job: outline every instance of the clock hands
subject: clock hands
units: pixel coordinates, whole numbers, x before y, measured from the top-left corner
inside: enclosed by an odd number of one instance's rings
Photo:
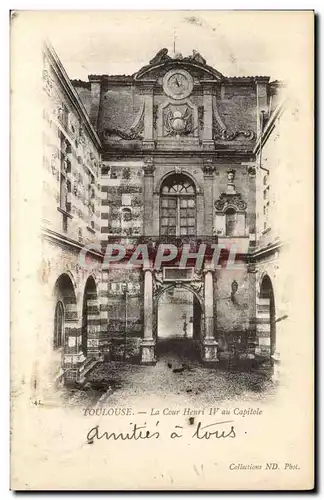
[[[177,72],[173,70],[169,71],[164,77],[163,82],[163,88],[166,94],[169,95],[175,99],[182,99],[190,94],[192,90],[193,84],[191,75],[186,73],[185,71],[181,71]]]

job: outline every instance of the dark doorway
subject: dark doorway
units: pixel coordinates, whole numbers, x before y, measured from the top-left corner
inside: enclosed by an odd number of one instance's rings
[[[71,321],[77,321],[77,306],[74,286],[70,277],[68,274],[63,273],[56,281],[53,292],[54,312],[54,328],[52,341],[53,355],[53,375],[56,377],[64,364],[64,355],[66,352],[66,347],[68,346],[69,328]]]
[[[169,287],[160,297],[158,302],[157,319],[157,336],[156,353],[157,359],[162,358],[172,361],[186,361],[199,359],[199,352],[201,333],[201,320],[202,318],[200,302],[191,291],[185,288],[175,287]]]
[[[82,315],[82,339],[81,348],[83,353],[85,357],[87,356],[88,346],[89,322],[89,317],[93,311],[94,307],[93,305],[93,301],[97,301],[97,294],[96,285],[94,279],[90,276],[87,281],[85,287],[83,302]]]

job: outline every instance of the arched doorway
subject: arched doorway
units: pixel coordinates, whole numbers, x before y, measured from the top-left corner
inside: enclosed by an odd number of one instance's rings
[[[163,358],[170,361],[187,361],[200,359],[200,343],[202,338],[203,322],[202,306],[198,297],[194,292],[189,285],[180,285],[170,284],[162,289],[156,298],[155,305],[155,314],[156,356],[157,360]]]
[[[263,319],[265,322],[266,331],[268,331],[270,339],[270,356],[274,355],[276,348],[276,325],[275,320],[276,316],[275,311],[275,304],[274,293],[272,284],[271,280],[267,274],[262,279],[260,287],[260,298],[262,302],[263,312]]]
[[[56,304],[55,310],[54,323],[54,334],[53,343],[54,349],[58,349],[63,347],[64,345],[64,308],[63,304],[61,300],[59,300]]]
[[[96,333],[97,323],[99,320],[99,314],[97,292],[96,284],[94,279],[91,275],[87,280],[84,291],[82,313],[82,333],[81,348],[84,355],[86,358],[88,356],[89,346],[88,340],[93,337],[97,337]],[[95,344],[93,347],[97,347]]]
[[[54,353],[54,372],[56,372],[64,365],[64,354],[68,352],[69,348],[69,337],[72,331],[75,331],[74,325],[76,325],[78,320],[76,295],[73,283],[70,276],[66,273],[63,273],[57,280],[54,287],[53,329],[52,346]],[[74,345],[76,345],[76,339],[74,336]]]

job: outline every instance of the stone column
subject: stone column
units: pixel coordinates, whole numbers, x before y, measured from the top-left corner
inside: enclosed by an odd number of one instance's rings
[[[213,274],[213,268],[207,268],[204,272],[204,303],[205,337],[203,340],[203,350],[202,355],[203,361],[210,363],[211,362],[218,362],[217,353],[217,343],[214,336],[214,297]]]
[[[144,215],[143,234],[146,236],[152,236],[153,232],[153,219],[155,213],[153,209],[153,197],[154,167],[154,163],[152,158],[146,160],[143,168],[144,176]]]
[[[213,234],[214,213],[213,198],[213,184],[215,167],[212,163],[212,160],[205,160],[203,167],[204,177],[204,235],[209,236]]]
[[[141,344],[141,364],[152,365],[156,363],[155,355],[155,340],[153,337],[153,282],[152,269],[144,269],[144,337]]]

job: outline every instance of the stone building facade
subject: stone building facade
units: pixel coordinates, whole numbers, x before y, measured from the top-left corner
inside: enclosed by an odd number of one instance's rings
[[[99,359],[106,359],[154,365],[163,352],[162,341],[166,336],[183,337],[201,361],[209,364],[247,362],[270,367],[279,360],[280,330],[287,315],[284,262],[285,248],[283,235],[287,234],[279,216],[284,205],[283,171],[289,176],[278,146],[285,123],[281,84],[265,76],[247,77],[226,77],[211,67],[196,50],[189,56],[170,56],[164,48],[145,66],[133,75],[90,75],[88,83],[78,80],[70,81],[52,46],[44,47],[43,96],[43,245],[44,325],[53,335],[42,340],[43,360],[48,381],[78,382]],[[104,260],[105,252],[124,247],[126,255],[108,265]],[[146,245],[148,258],[129,266],[129,259],[138,251],[139,245]],[[177,252],[169,259],[164,252],[171,244]],[[87,249],[85,262],[81,257],[85,245]],[[161,265],[156,266],[157,255],[162,259]],[[185,246],[190,255],[184,261]],[[215,261],[215,249],[221,253]]]
[[[98,240],[100,232],[100,164],[101,144],[98,136],[77,93],[71,83],[53,48],[49,44],[45,44],[43,50],[43,92],[42,97],[43,119],[43,131],[42,242],[42,278],[44,300],[43,307],[43,327],[52,334],[48,336],[40,335],[41,361],[43,365],[44,385],[50,387],[53,383],[72,382],[80,378],[97,357],[100,328],[100,316],[99,291],[101,280],[101,254],[100,249],[89,252],[86,259],[94,265],[82,266],[80,259],[80,251],[84,245]]]
[[[256,247],[252,257],[256,281],[256,351],[271,356],[275,376],[279,376],[281,360],[285,361],[284,367],[291,356],[291,347],[295,342],[291,335],[290,321],[293,317],[296,306],[294,291],[298,294],[298,270],[294,267],[296,262],[296,252],[301,250],[300,245],[296,240],[296,227],[294,222],[299,212],[294,204],[304,196],[297,189],[305,183],[300,178],[302,157],[298,157],[289,138],[303,138],[298,117],[298,108],[281,83],[274,81],[271,94],[270,108],[263,120],[262,133],[258,136],[255,148],[256,162]]]
[[[191,56],[169,56],[167,49],[161,49],[149,63],[133,75],[89,75],[89,82],[73,81],[73,85],[79,93],[102,143],[101,196],[101,230],[102,252],[110,244],[128,245],[130,250],[140,243],[149,243],[152,258],[148,264],[135,267],[111,266],[103,269],[101,347],[114,359],[154,364],[158,358],[160,333],[159,310],[165,301],[162,297],[176,289],[192,296],[192,309],[188,314],[198,355],[203,362],[209,362],[258,359],[269,364],[276,349],[271,345],[271,338],[260,330],[268,331],[271,326],[260,323],[270,321],[269,313],[260,312],[265,303],[272,299],[260,292],[260,280],[266,264],[261,255],[267,233],[259,226],[264,208],[258,201],[264,190],[260,188],[259,143],[266,123],[274,111],[280,90],[280,84],[270,81],[270,77],[227,77],[208,65],[204,58],[194,50]],[[179,268],[180,255],[184,244],[190,245],[190,252],[197,252],[201,243],[222,247],[220,259],[216,264],[206,254],[202,269],[196,271],[194,262],[188,263],[185,270]],[[154,269],[154,258],[160,243],[177,245],[179,252],[173,261],[162,263],[161,269]],[[235,258],[234,265],[226,265]]]

